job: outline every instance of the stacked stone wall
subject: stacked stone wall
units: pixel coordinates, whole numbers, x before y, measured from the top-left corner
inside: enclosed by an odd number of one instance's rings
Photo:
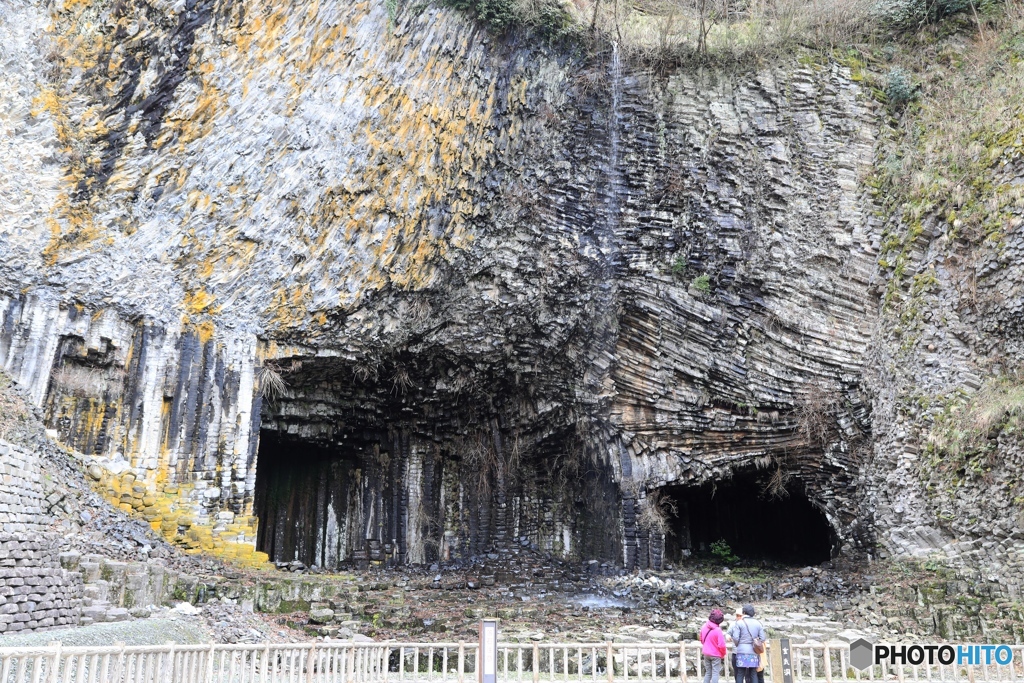
[[[5,532],[0,535],[0,633],[75,625],[79,622],[81,582],[80,576],[62,569],[58,557],[59,551],[52,538]]]
[[[37,455],[25,452],[6,442],[0,440],[0,528],[5,536],[13,533],[38,531],[42,528],[44,499],[40,478],[40,463]]]
[[[43,510],[44,503],[39,455],[0,440],[0,558],[0,634],[78,624],[81,605],[81,574],[65,570],[60,563],[60,539],[46,531],[47,518]]]

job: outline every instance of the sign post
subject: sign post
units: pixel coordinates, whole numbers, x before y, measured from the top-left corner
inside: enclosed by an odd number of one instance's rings
[[[497,683],[497,619],[483,619],[480,624],[480,643],[478,659],[478,683]]]
[[[789,638],[782,639],[774,639],[770,641],[769,654],[769,659],[771,674],[772,683],[793,683],[793,675],[792,656]]]

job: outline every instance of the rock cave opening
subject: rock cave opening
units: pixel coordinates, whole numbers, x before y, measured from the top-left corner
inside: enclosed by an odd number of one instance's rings
[[[296,562],[327,569],[456,561],[485,554],[528,548],[566,558],[617,561],[623,552],[618,532],[620,502],[610,463],[588,448],[577,426],[558,411],[538,409],[539,401],[529,396],[530,388],[499,378],[485,384],[477,396],[445,391],[437,372],[411,372],[399,383],[393,379],[400,371],[392,368],[370,375],[357,374],[338,360],[308,359],[286,374],[288,391],[262,404],[253,507],[258,520],[257,548],[277,563]]]
[[[620,541],[614,532],[618,501],[610,472],[606,468],[587,466],[566,473],[558,455],[544,449],[522,457],[517,474],[504,478],[491,467],[481,467],[480,459],[460,457],[440,447],[402,458],[402,438],[392,443],[371,432],[361,438],[346,438],[341,444],[327,444],[265,430],[261,431],[254,506],[259,522],[257,548],[276,562],[295,562],[328,569],[449,561],[492,552],[528,548],[569,558],[613,560],[621,554]]]
[[[812,503],[803,484],[797,480],[787,482],[784,494],[772,495],[768,490],[769,473],[757,470],[744,470],[734,474],[730,479],[690,486],[685,485],[667,486],[658,490],[663,498],[671,502],[669,517],[669,532],[666,538],[666,560],[676,562],[688,556],[711,557],[713,545],[723,540],[731,553],[744,561],[763,561],[796,566],[816,565],[830,560],[837,545],[836,535],[824,513]]]
[[[317,443],[265,431],[261,433],[255,493],[254,510],[260,521],[257,538],[257,549],[267,553],[272,560],[280,562],[300,561],[308,566],[331,566],[331,546],[336,546],[338,534],[345,532],[344,526],[353,493],[360,483],[361,475],[358,460],[340,449]]]

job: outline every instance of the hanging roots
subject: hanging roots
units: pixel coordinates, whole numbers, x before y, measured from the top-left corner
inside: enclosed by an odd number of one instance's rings
[[[672,499],[664,495],[661,491],[653,490],[640,502],[640,511],[636,522],[640,527],[656,533],[665,534],[671,533],[670,518],[678,515],[678,507]]]
[[[835,436],[838,431],[836,421],[837,414],[842,406],[842,396],[836,387],[830,387],[812,383],[805,391],[800,402],[797,407],[796,415],[800,431],[806,436],[811,443],[819,447],[825,447]]]
[[[266,361],[257,371],[257,381],[260,394],[265,398],[272,401],[278,397],[286,395],[288,390],[287,384],[282,375],[279,368],[274,364]]]

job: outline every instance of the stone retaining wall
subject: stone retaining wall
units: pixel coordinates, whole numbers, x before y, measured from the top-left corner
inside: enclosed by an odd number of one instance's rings
[[[81,580],[78,574],[65,571],[58,562],[58,550],[50,538],[34,538],[24,534],[2,533],[0,537],[0,633],[41,629],[59,626],[75,625],[79,622],[80,606]]]
[[[81,606],[81,574],[64,570],[59,561],[59,538],[45,531],[47,518],[43,511],[44,500],[39,455],[0,440],[0,556],[0,633],[39,629],[78,624]]]
[[[6,533],[34,531],[41,529],[43,518],[43,492],[40,480],[40,463],[38,455],[27,453],[0,439],[0,530]]]

